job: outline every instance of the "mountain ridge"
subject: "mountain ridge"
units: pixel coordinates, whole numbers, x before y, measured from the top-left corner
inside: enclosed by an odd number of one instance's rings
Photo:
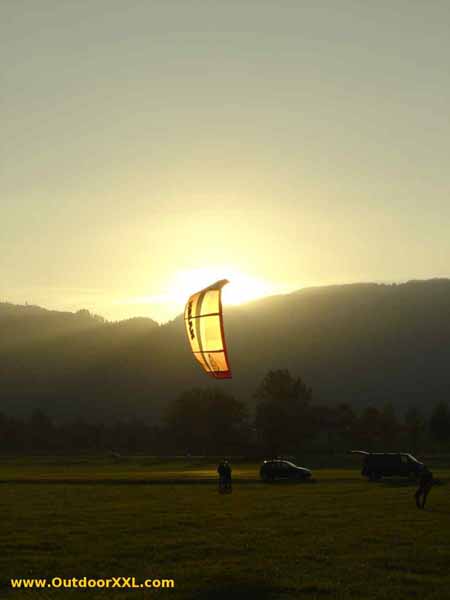
[[[266,297],[237,306],[224,306],[225,331],[233,374],[233,380],[216,382],[203,373],[191,354],[186,337],[182,314],[162,325],[144,317],[115,322],[109,322],[86,311],[67,313],[23,306],[0,303],[0,398],[3,412],[20,415],[40,407],[56,419],[81,418],[88,420],[125,418],[160,419],[168,403],[185,389],[196,386],[218,386],[246,402],[251,409],[254,404],[253,392],[268,369],[287,368],[313,388],[313,402],[333,404],[346,401],[357,407],[392,402],[399,411],[412,404],[428,408],[433,402],[450,397],[447,367],[450,361],[450,279],[412,280],[401,284],[361,283],[304,288],[289,294]],[[4,315],[15,311],[10,306],[19,306],[14,319]],[[41,328],[51,322],[46,333]]]

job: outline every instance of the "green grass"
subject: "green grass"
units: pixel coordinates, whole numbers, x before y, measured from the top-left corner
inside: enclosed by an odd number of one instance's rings
[[[257,465],[245,464],[235,466],[236,481],[232,495],[218,495],[213,464],[164,463],[142,459],[117,464],[96,460],[36,459],[1,461],[0,479],[62,479],[66,478],[110,481],[109,485],[69,483],[5,483],[0,486],[0,597],[25,599],[86,598],[138,599],[155,597],[205,599],[278,599],[329,598],[450,599],[450,500],[447,470],[436,473],[445,483],[432,489],[427,510],[419,511],[413,503],[413,482],[390,481],[371,484],[360,478],[358,470],[315,470],[316,484],[264,485],[257,481]],[[110,577],[134,576],[140,581],[147,578],[174,578],[176,589],[155,591],[125,590],[86,591],[74,590],[10,590],[10,577]],[[114,479],[172,479],[175,475],[190,479],[186,484],[114,485]],[[211,485],[195,485],[193,481],[210,477]]]

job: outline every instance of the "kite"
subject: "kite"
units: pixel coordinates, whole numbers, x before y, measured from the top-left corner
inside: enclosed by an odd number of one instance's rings
[[[223,286],[227,284],[229,280],[223,279],[192,295],[187,302],[184,315],[187,335],[194,356],[206,372],[213,377],[218,379],[231,378],[231,373],[225,340],[222,311],[221,292]]]

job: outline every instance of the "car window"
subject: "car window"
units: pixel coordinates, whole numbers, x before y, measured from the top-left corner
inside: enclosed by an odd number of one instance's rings
[[[401,455],[401,460],[402,464],[408,464],[408,458],[409,457]]]

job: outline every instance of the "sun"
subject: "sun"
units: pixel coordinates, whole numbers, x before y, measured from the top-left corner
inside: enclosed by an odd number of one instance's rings
[[[233,267],[220,267],[214,268],[207,267],[177,272],[170,290],[171,295],[179,300],[185,300],[192,294],[220,279],[228,279],[229,283],[223,288],[222,299],[224,305],[235,305],[244,303],[274,293],[274,287],[268,282],[251,276],[244,273]]]
[[[189,297],[193,294],[221,279],[228,279],[229,283],[222,289],[222,301],[224,306],[242,304],[263,297],[283,292],[280,287],[271,282],[247,274],[234,267],[224,266],[217,266],[183,270],[176,272],[166,285],[155,294],[130,297],[117,300],[116,304],[122,305],[147,307],[151,306],[153,313],[162,323],[182,312]]]

